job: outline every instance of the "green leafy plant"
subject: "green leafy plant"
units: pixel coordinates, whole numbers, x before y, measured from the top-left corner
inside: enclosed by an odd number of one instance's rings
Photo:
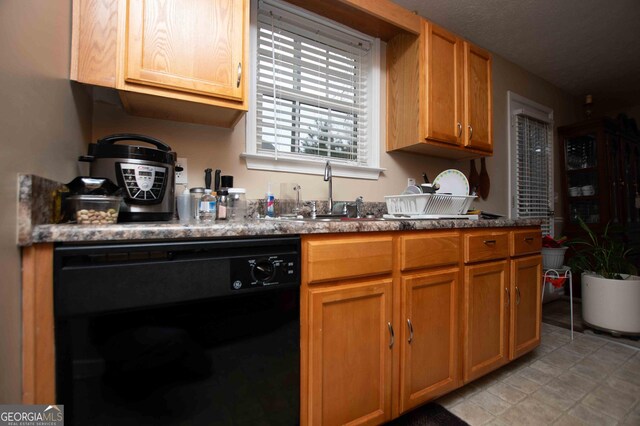
[[[633,275],[637,274],[637,267],[628,259],[631,249],[626,249],[621,241],[612,237],[609,233],[609,222],[606,226],[603,235],[599,236],[578,216],[579,225],[588,235],[588,239],[576,239],[566,244],[573,246],[575,250],[575,255],[569,260],[569,264],[577,273],[588,272],[592,272],[608,279],[625,279],[621,274],[629,274]]]

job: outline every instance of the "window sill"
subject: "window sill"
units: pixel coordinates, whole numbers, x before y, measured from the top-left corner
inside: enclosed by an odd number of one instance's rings
[[[322,161],[301,159],[296,159],[285,157],[280,157],[276,159],[270,156],[246,153],[242,153],[241,157],[245,158],[248,169],[273,171],[320,175],[324,175],[326,161]],[[385,169],[376,167],[356,166],[335,162],[331,162],[331,166],[333,176],[361,179],[378,180],[379,176]]]

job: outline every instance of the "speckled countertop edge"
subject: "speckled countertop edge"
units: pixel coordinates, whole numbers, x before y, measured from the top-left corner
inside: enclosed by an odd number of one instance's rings
[[[375,232],[417,230],[457,229],[480,228],[539,226],[539,220],[516,220],[506,219],[484,220],[405,220],[316,222],[285,220],[252,220],[233,222],[215,222],[211,224],[193,223],[182,223],[177,221],[165,222],[134,223],[105,225],[77,225],[73,224],[39,225],[34,227],[31,238],[33,243],[60,242],[92,242],[144,240],[199,239],[209,238],[238,237],[332,233]]]

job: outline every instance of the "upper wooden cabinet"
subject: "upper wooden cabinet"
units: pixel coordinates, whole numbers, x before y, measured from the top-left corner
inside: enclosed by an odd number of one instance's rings
[[[249,0],[208,0],[192,1],[168,0],[162,2],[149,0],[120,0],[116,1],[76,0],[73,7],[73,30],[71,79],[84,83],[118,89],[123,105],[130,114],[207,124],[232,128],[248,107],[248,52]]]
[[[493,151],[492,131],[491,56],[488,52],[423,19],[421,36],[402,34],[389,41],[387,48],[388,85],[387,130],[387,151],[403,150],[450,158],[470,158],[491,155]]]
[[[465,116],[464,143],[465,147],[479,150],[489,153],[493,152],[492,126],[491,61],[491,53],[465,41],[464,46],[464,94]]]
[[[242,101],[243,90],[241,86],[243,42],[242,36],[243,20],[243,1],[223,0],[188,2],[174,0],[163,2],[146,0],[128,0],[125,62],[125,82],[143,84]]]

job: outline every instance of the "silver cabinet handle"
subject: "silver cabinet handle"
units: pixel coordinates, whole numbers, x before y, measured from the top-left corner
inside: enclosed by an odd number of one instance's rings
[[[410,335],[409,333],[408,344],[412,343],[414,334],[413,329],[412,323],[410,319],[407,319],[407,323]]]
[[[494,245],[496,244],[496,240],[485,240],[482,242],[486,245]]]
[[[506,301],[506,306],[507,308],[510,304],[510,294],[509,289],[505,287],[505,291],[507,296]]]
[[[516,304],[519,305],[521,297],[519,288],[517,286],[515,287],[516,291]]]
[[[469,133],[469,140],[471,140],[473,135],[473,129],[471,125],[468,125]]]
[[[388,327],[390,334],[390,339],[389,348],[392,348],[394,344],[394,339],[395,339],[393,327],[391,323],[392,322],[388,322]]]
[[[240,61],[237,68],[237,81],[236,85],[238,89],[239,88],[241,80],[242,74],[242,65]]]
[[[462,134],[462,125],[459,121],[457,124],[458,130],[458,138],[460,138]]]

